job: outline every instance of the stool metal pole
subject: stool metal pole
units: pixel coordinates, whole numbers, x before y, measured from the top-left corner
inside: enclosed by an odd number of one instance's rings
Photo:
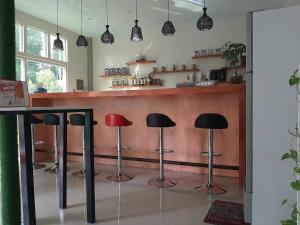
[[[163,136],[164,134],[162,126],[160,129],[160,181],[163,182],[164,178],[164,147]]]
[[[51,173],[56,173],[54,174],[58,173],[59,163],[58,145],[57,129],[57,127],[55,124],[54,129],[54,136],[53,134],[54,140],[54,145],[55,157],[54,155],[55,159],[55,162],[53,166],[49,168],[45,169],[45,171]]]
[[[121,127],[118,127],[117,130],[117,149],[118,159],[118,163],[117,172],[119,177],[123,176],[122,175],[122,163],[121,148],[122,139],[121,134]]]
[[[31,124],[31,131],[32,147],[32,161],[33,169],[35,170],[40,169],[46,167],[46,165],[44,164],[36,163],[35,145],[35,125],[33,124]]]
[[[118,127],[117,130],[117,166],[117,174],[112,176],[108,176],[107,179],[112,181],[115,182],[119,182],[128,181],[134,178],[133,177],[133,176],[123,173],[122,162],[122,136],[121,127]]]

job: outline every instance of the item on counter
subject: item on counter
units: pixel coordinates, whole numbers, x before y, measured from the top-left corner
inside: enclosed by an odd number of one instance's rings
[[[141,55],[138,55],[136,61],[137,62],[142,62],[146,60],[146,57]]]
[[[195,51],[195,56],[200,56],[200,51],[198,50]]]
[[[116,70],[115,74],[116,72],[116,75],[118,75],[122,74],[122,70],[123,69],[119,68],[114,69]]]
[[[218,80],[219,78],[218,74],[218,70],[211,70],[209,76],[209,80]]]
[[[116,73],[116,69],[114,68],[110,68],[109,73],[109,75],[115,75]]]
[[[157,68],[155,67],[153,67],[153,73],[156,73],[157,72]]]
[[[129,74],[129,69],[127,67],[123,67],[122,70],[122,74],[125,74],[123,75]]]
[[[215,53],[216,55],[221,54],[221,48],[217,48],[216,50],[215,48]]]
[[[147,82],[148,85],[151,85],[152,83],[152,79],[150,75],[148,75]]]
[[[133,80],[132,84],[135,85],[137,85],[137,80],[136,76],[133,76],[132,80]]]
[[[201,55],[204,56],[208,55],[207,54],[207,50],[206,49],[202,49],[201,51]]]
[[[165,66],[162,66],[162,68],[161,72],[165,72],[166,69]]]
[[[212,70],[210,71],[209,80],[214,80],[224,82],[226,81],[227,73],[226,69],[218,69],[216,70]]]
[[[176,72],[176,65],[174,63],[172,68],[174,72],[175,70]]]
[[[195,70],[197,69],[196,64],[192,64],[192,69]]]
[[[186,70],[186,65],[182,65],[182,69],[183,71]]]
[[[243,80],[243,76],[241,75],[235,75],[230,77],[230,82],[233,84],[241,84]]]
[[[208,55],[213,55],[213,49],[208,49],[207,51]]]
[[[221,82],[225,82],[227,79],[227,70],[225,69],[220,69],[219,72],[219,79],[217,79]]]
[[[109,68],[105,68],[104,72],[105,76],[109,76],[110,74],[110,69]]]

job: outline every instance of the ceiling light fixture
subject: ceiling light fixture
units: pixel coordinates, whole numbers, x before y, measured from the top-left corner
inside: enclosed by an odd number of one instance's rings
[[[83,6],[82,1],[84,0],[81,0],[81,33],[78,38],[76,42],[76,45],[79,47],[86,47],[88,46],[88,42],[85,36],[82,35],[83,31],[82,33],[82,20],[83,22],[82,15],[82,4]]]
[[[57,34],[56,32],[57,38],[54,40],[53,45],[53,49],[55,50],[64,51],[64,48],[62,40],[60,38],[60,34],[58,30],[59,29],[58,24],[58,10],[59,12],[58,5],[58,0],[57,1]]]
[[[213,26],[213,22],[212,18],[208,16],[206,12],[207,10],[207,8],[205,4],[205,0],[204,1],[203,16],[199,18],[198,22],[197,23],[197,28],[202,31],[206,31],[211,30]]]
[[[109,32],[108,17],[108,1],[106,0],[106,8],[107,20],[106,31],[101,35],[101,39],[102,43],[107,44],[113,44],[114,42],[114,35]]]
[[[170,36],[174,35],[175,32],[175,28],[173,24],[169,19],[170,15],[169,17],[170,12],[169,14],[170,10],[170,1],[168,0],[168,19],[164,24],[161,31],[164,36]]]
[[[133,27],[132,28],[130,40],[135,42],[139,42],[143,41],[143,37],[141,27],[138,26],[137,11],[137,0],[136,1],[136,18],[134,22],[135,22],[135,26]]]

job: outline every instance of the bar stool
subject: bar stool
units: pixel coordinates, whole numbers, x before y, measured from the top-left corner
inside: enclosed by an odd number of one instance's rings
[[[117,174],[110,176],[106,178],[111,181],[118,182],[128,181],[134,178],[133,177],[133,176],[123,173],[122,164],[122,150],[127,148],[122,147],[121,127],[127,126],[131,126],[133,124],[132,122],[127,120],[124,116],[116,114],[109,114],[105,116],[105,122],[106,126],[115,127],[117,127],[117,147],[118,159]]]
[[[214,184],[213,177],[213,160],[214,156],[223,156],[220,154],[218,154],[214,152],[213,147],[213,131],[216,129],[224,129],[228,128],[228,124],[227,120],[224,116],[219,114],[208,113],[206,114],[202,114],[198,116],[195,122],[195,127],[197,128],[201,128],[208,129],[208,152],[203,152],[202,155],[207,155],[208,157],[208,182],[195,188],[196,191],[201,192],[207,193],[212,195],[223,194],[227,192],[226,188],[222,186],[215,183]]]
[[[59,161],[58,146],[58,142],[57,131],[58,127],[60,124],[60,119],[58,115],[54,114],[48,114],[44,115],[44,124],[52,126],[54,126],[54,143],[55,159],[55,163],[51,166],[49,168],[45,169],[46,172],[53,173],[58,173],[59,165]],[[69,123],[68,120],[67,123]],[[68,167],[67,170],[69,169]]]
[[[166,153],[170,153],[175,152],[172,150],[164,149],[164,135],[163,128],[171,127],[175,127],[176,123],[172,121],[169,117],[163,114],[157,113],[152,113],[148,115],[146,120],[148,128],[149,127],[158,127],[160,130],[159,138],[160,142],[159,148],[160,158],[160,174],[158,178],[153,178],[148,181],[148,184],[152,186],[160,188],[169,187],[175,186],[177,182],[175,180],[168,178],[164,176],[164,154]]]
[[[35,126],[38,124],[42,124],[43,122],[44,121],[40,119],[33,115],[31,115],[31,128],[32,146],[32,165],[34,170],[41,169],[47,166],[44,164],[36,163],[35,149],[35,145],[37,144],[41,144],[44,142],[42,141],[35,141]]]
[[[82,141],[83,149],[82,147],[83,153],[83,169],[79,171],[72,173],[73,176],[82,177],[80,178],[85,178],[85,151],[84,134],[85,116],[81,114],[71,114],[69,117],[70,121],[70,125],[75,126],[81,126],[82,128]],[[97,125],[97,121],[93,121],[93,125]],[[94,173],[94,175],[97,175],[97,173]]]

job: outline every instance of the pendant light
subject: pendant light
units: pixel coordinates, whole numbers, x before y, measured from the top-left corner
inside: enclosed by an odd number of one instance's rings
[[[57,37],[54,41],[53,45],[53,49],[56,50],[60,51],[64,51],[64,48],[62,40],[60,38],[60,34],[58,30],[59,29],[58,26],[58,0],[57,1],[57,34],[56,32]]]
[[[107,20],[106,31],[101,35],[101,39],[102,43],[107,44],[113,44],[114,42],[114,38],[113,33],[112,35],[109,31],[108,18],[108,1],[106,0],[106,10]]]
[[[213,26],[213,22],[212,18],[209,17],[206,12],[207,10],[207,8],[205,4],[205,0],[204,1],[203,16],[198,20],[197,25],[198,29],[202,31],[206,31],[211,30]]]
[[[169,19],[170,4],[170,0],[168,0],[168,19],[164,24],[161,31],[164,36],[170,36],[174,35],[175,31],[175,28],[173,24]]]
[[[132,28],[131,36],[130,40],[135,42],[139,42],[143,41],[143,37],[141,27],[138,26],[137,13],[137,0],[136,1],[136,18],[134,22],[135,22],[135,26],[133,27]]]
[[[83,6],[82,1],[84,0],[81,0],[81,33],[78,38],[76,42],[76,45],[79,47],[86,47],[88,46],[88,42],[85,36],[82,35],[82,4]]]

